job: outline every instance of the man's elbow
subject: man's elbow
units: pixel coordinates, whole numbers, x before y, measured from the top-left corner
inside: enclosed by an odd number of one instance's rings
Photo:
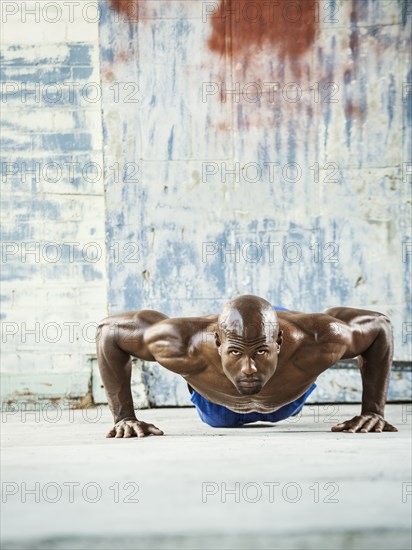
[[[96,345],[103,345],[109,341],[113,341],[118,333],[118,324],[113,321],[114,320],[109,317],[103,319],[98,323],[96,333]]]
[[[385,335],[385,336],[388,341],[388,342],[392,342],[393,338],[393,333],[391,320],[390,319],[387,315],[383,314],[378,314],[377,321],[379,328],[379,333]]]
[[[392,326],[390,318],[385,314],[379,313],[378,315],[378,319],[381,325],[382,326],[391,328]]]

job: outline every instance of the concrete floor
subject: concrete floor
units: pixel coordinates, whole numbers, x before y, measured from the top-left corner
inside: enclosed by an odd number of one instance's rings
[[[202,424],[193,408],[144,410],[138,417],[162,428],[167,436],[142,439],[105,439],[104,435],[112,423],[107,407],[82,411],[61,410],[56,422],[56,410],[50,407],[33,413],[2,414],[2,549],[130,549],[134,548],[299,549],[373,549],[397,550],[411,548],[412,475],[411,470],[411,405],[388,405],[386,418],[398,427],[399,433],[365,434],[331,433],[330,426],[358,414],[359,405],[313,405],[305,407],[302,415],[276,425],[264,424],[236,429],[215,429]]]

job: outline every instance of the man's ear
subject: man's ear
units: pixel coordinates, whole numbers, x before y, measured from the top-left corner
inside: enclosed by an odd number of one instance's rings
[[[215,342],[217,347],[219,348],[221,345],[220,339],[218,334],[219,333],[215,332]]]
[[[281,330],[279,330],[278,335],[276,342],[280,348],[281,344],[282,346],[283,340],[283,331]]]

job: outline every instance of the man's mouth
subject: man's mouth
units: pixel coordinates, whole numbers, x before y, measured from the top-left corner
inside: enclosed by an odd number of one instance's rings
[[[262,387],[261,381],[257,380],[240,380],[237,386],[238,392],[242,395],[253,395],[257,394],[261,391]]]
[[[256,386],[260,384],[260,381],[257,379],[244,379],[239,381],[239,385],[247,387],[252,387]]]

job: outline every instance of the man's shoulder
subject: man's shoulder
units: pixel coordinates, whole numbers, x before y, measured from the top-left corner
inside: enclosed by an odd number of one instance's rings
[[[326,313],[306,313],[294,311],[295,312],[284,312],[288,314],[282,316],[285,322],[295,326],[297,331],[312,337],[317,344],[346,344],[350,335],[350,327],[344,322]]]
[[[148,345],[153,344],[165,343],[173,344],[175,348],[180,348],[184,353],[188,354],[195,343],[199,343],[198,340],[206,340],[213,336],[216,329],[217,315],[213,316],[195,317],[179,317],[169,318],[159,321],[147,330],[145,336],[145,340]]]
[[[144,336],[144,341],[148,349],[158,363],[170,370],[179,374],[186,375],[205,368],[204,354],[195,352],[199,349],[200,343],[209,335],[208,326],[205,322],[201,323],[198,318],[168,318],[157,323],[148,329]],[[202,327],[206,329],[204,333]]]

